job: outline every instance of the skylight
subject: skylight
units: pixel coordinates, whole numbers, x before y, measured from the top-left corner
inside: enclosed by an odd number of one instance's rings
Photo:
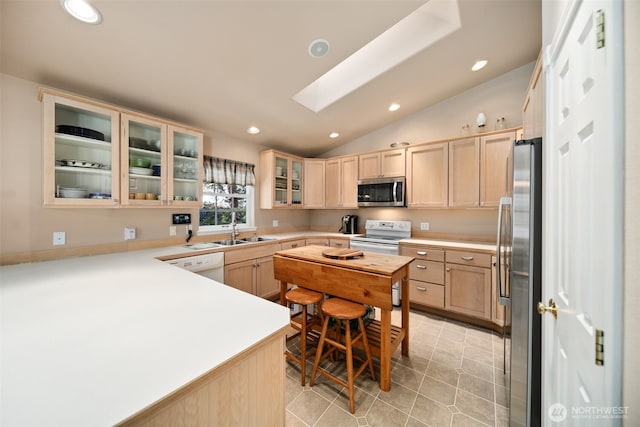
[[[432,0],[422,6],[377,37],[296,94],[293,99],[314,112],[318,112],[380,75],[460,28],[461,24],[457,0]]]

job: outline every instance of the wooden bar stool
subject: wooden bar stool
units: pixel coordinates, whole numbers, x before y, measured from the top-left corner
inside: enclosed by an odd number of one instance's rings
[[[314,323],[309,320],[307,306],[311,304],[319,303],[323,300],[324,294],[307,289],[298,287],[289,290],[285,296],[286,300],[291,304],[298,304],[302,306],[302,312],[300,318],[300,323],[293,321],[298,315],[292,316],[290,326],[300,332],[300,343],[301,353],[299,357],[288,350],[285,350],[285,355],[300,364],[301,368],[301,385],[304,386],[306,381],[307,339],[310,327]]]
[[[375,381],[375,375],[370,350],[362,317],[366,311],[365,306],[361,304],[339,298],[330,298],[323,303],[322,310],[325,317],[312,371],[310,385],[314,385],[315,377],[318,372],[328,378],[349,389],[349,404],[351,413],[355,413],[354,392],[354,381],[364,370],[368,365],[371,377]],[[347,374],[347,382],[319,367],[320,362],[328,355],[333,353],[337,348],[346,352]],[[363,362],[354,375],[353,366],[353,345],[362,339],[366,356],[366,360],[358,359]],[[327,336],[330,317],[337,320],[337,341]],[[352,337],[350,322],[357,319],[358,323],[358,330],[356,336]],[[341,321],[345,322],[345,344],[340,343]],[[327,352],[323,352],[325,343],[333,346]]]

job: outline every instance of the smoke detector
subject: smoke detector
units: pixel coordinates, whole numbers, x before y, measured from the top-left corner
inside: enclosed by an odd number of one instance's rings
[[[310,43],[308,50],[309,55],[313,57],[318,58],[324,56],[328,53],[330,47],[329,42],[323,39],[317,39]]]

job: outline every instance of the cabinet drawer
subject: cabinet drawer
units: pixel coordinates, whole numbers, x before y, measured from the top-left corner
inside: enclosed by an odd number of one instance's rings
[[[444,262],[444,250],[439,249],[427,248],[423,246],[415,245],[417,246],[409,245],[401,245],[400,250],[400,255],[413,257],[426,260],[433,261],[437,261]]]
[[[470,265],[488,268],[492,267],[491,266],[491,254],[473,252],[463,251],[450,250],[446,250],[446,263],[452,263],[466,265]]]
[[[306,240],[304,239],[301,239],[292,241],[286,242],[281,243],[282,250],[292,249],[293,248],[302,247],[306,245]]]
[[[444,285],[444,264],[441,262],[435,262],[418,259],[411,262],[410,267],[410,279],[412,279]]]
[[[444,286],[435,284],[422,282],[414,280],[409,280],[410,292],[410,301],[420,304],[440,308],[444,308]]]
[[[350,246],[350,240],[348,239],[332,239],[334,238],[330,239],[330,247],[341,248],[349,248]]]

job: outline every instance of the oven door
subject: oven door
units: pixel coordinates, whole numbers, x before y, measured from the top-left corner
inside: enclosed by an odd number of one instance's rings
[[[398,243],[394,243],[388,244],[373,242],[368,242],[360,240],[356,240],[352,239],[350,242],[350,248],[352,249],[359,250],[365,252],[369,252],[392,255],[398,255],[399,251]]]

